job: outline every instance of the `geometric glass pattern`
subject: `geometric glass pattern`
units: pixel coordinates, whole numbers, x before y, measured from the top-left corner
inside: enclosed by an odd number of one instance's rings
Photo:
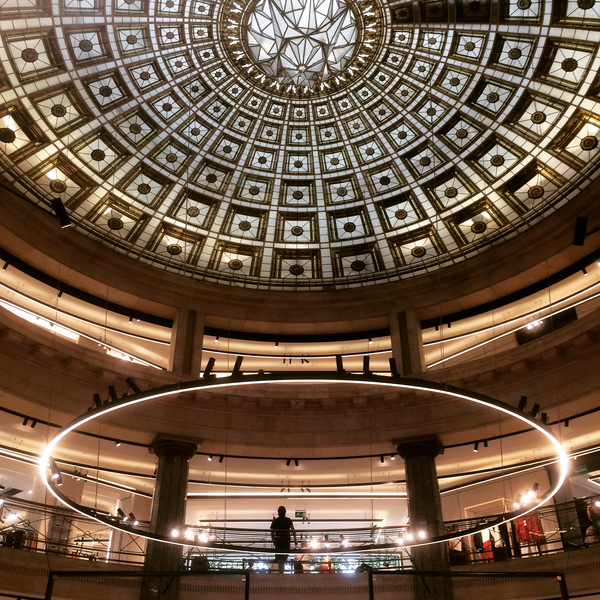
[[[265,73],[275,78],[281,83],[290,83],[311,87],[314,83],[324,81],[332,75],[341,71],[353,54],[357,37],[357,28],[353,12],[344,0],[261,0],[250,14],[247,27],[247,43],[256,62]]]

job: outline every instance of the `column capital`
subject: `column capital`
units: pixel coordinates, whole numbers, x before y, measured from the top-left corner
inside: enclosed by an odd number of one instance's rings
[[[437,436],[423,436],[399,440],[394,440],[393,443],[402,459],[421,457],[426,457],[435,458],[444,452],[444,447]]]
[[[179,439],[171,439],[158,436],[149,447],[149,452],[160,457],[169,455],[174,456],[185,456],[186,460],[191,459],[196,453],[198,449],[198,445],[201,445],[201,441],[194,441]]]

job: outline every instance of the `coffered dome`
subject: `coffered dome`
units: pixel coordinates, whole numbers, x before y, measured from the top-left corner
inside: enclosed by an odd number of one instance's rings
[[[13,0],[2,7],[2,49],[0,146],[3,176],[25,197],[49,211],[51,198],[61,197],[78,231],[137,260],[194,278],[248,287],[314,289],[370,285],[415,276],[462,260],[519,233],[560,208],[596,177],[600,120],[599,38],[600,9],[595,0],[470,2],[338,2],[199,0]]]

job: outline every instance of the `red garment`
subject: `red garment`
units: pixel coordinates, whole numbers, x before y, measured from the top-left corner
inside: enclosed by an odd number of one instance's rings
[[[515,525],[516,539],[518,543],[525,543],[542,544],[546,543],[546,537],[539,516],[536,514],[529,514],[515,520]]]
[[[494,557],[492,541],[488,540],[483,543],[483,547],[482,558],[485,560],[489,562],[494,562]]]

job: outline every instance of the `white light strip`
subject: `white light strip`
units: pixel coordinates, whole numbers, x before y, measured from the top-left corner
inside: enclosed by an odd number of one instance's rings
[[[355,376],[334,376],[330,373],[299,374],[287,372],[276,372],[267,377],[254,376],[245,380],[237,378],[229,381],[208,379],[167,386],[133,395],[99,407],[93,408],[60,429],[46,447],[40,459],[40,474],[49,491],[62,503],[79,513],[127,533],[132,533],[131,529],[115,523],[108,523],[96,516],[89,515],[70,502],[66,496],[60,495],[55,487],[49,483],[47,473],[52,451],[64,437],[77,428],[101,416],[129,406],[159,398],[192,391],[199,392],[207,390],[242,386],[263,385],[267,383],[288,384],[349,384],[387,387],[432,392],[451,397],[458,398],[500,411],[509,416],[517,418],[538,430],[543,435],[554,445],[561,470],[556,486],[536,505],[506,521],[510,521],[529,513],[546,503],[554,496],[563,484],[568,472],[568,458],[560,442],[554,435],[551,429],[535,419],[528,413],[521,412],[509,405],[485,396],[454,388],[450,390],[446,385],[412,379],[395,379],[373,376],[360,379]],[[136,535],[174,545],[187,546],[185,541],[165,538],[145,532],[133,531]],[[423,546],[438,543],[440,541],[425,541],[412,545]],[[238,552],[236,548],[218,547],[222,551]],[[478,527],[478,531],[490,530],[494,525]],[[456,539],[465,536],[463,532],[445,540]],[[272,555],[272,551],[254,550],[259,553]],[[212,546],[197,546],[208,549]]]
[[[520,316],[509,319],[500,323],[463,334],[441,339],[429,341],[422,343],[424,347],[446,343],[487,332],[492,331],[496,329],[535,315],[539,315],[543,311],[567,302],[600,286],[599,282],[570,295],[562,299],[547,305],[541,308],[530,311]],[[591,299],[595,296],[583,300],[583,302]],[[537,319],[542,320],[548,316]],[[443,333],[440,329],[440,335]]]
[[[281,354],[275,355],[263,354],[245,353],[233,351],[226,351],[213,349],[204,347],[203,352],[221,355],[234,356],[239,356],[252,358],[273,359],[288,359],[299,360],[303,359],[309,361],[314,360],[335,359],[338,354],[345,358],[367,356],[385,354],[392,352],[392,348],[364,352],[348,353],[341,353],[326,355],[285,355]]]
[[[59,323],[28,309],[26,309],[17,304],[1,298],[0,304],[4,303],[37,318],[42,319],[58,327],[60,327],[72,333],[80,336],[106,347],[127,357],[131,360],[134,360],[147,366],[160,370],[165,370],[164,367],[154,364],[139,357],[122,350],[106,342],[97,339],[65,325]]]
[[[493,337],[480,343],[458,352],[450,356],[429,364],[427,366],[428,368],[437,366],[443,363],[451,360],[466,353],[498,340],[506,336],[525,328],[530,324],[525,324]],[[547,319],[560,313],[585,303],[596,298],[600,297],[600,292],[585,299],[556,311],[550,313],[541,319],[542,320]]]
[[[170,345],[170,342],[131,333],[89,320],[54,306],[47,304],[21,292],[12,287],[0,282],[0,287],[19,297],[31,302],[39,306],[61,314],[67,317],[92,326],[115,333],[149,342],[165,345]]]

